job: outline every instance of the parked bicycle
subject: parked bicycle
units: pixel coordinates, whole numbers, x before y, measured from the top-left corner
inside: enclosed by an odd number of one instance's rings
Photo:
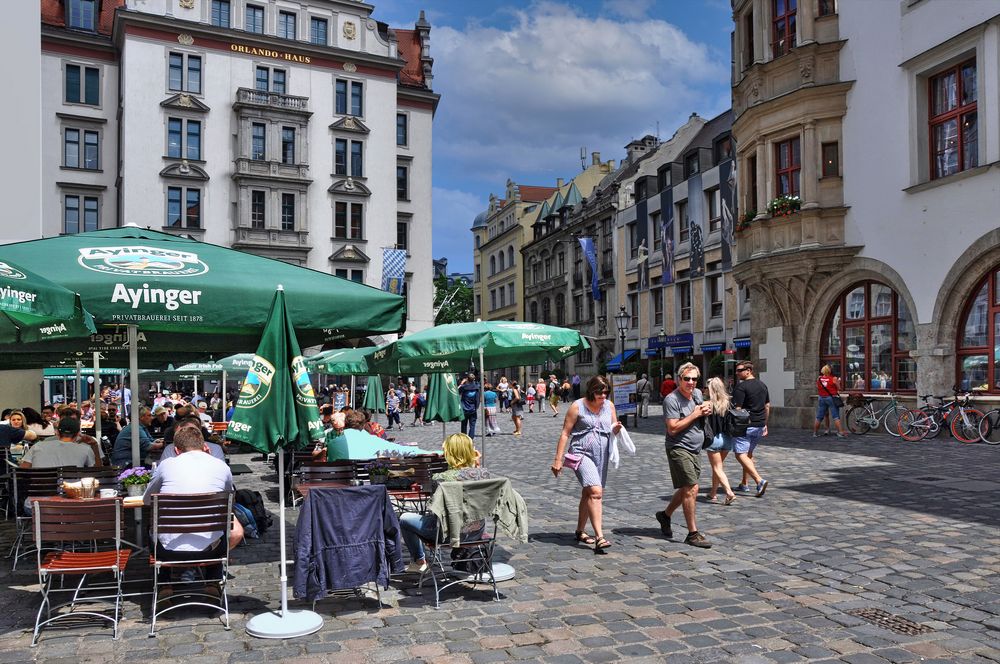
[[[887,402],[876,408],[877,399],[857,394],[849,394],[849,402],[856,403],[859,398],[862,402],[847,409],[845,418],[848,429],[855,434],[864,434],[873,429],[878,429],[881,425],[886,432],[895,437],[899,437],[898,421],[902,413],[906,412],[906,408],[898,402],[894,394],[889,393]]]
[[[956,440],[965,443],[974,443],[980,440],[980,424],[984,417],[983,413],[971,405],[972,393],[966,393],[960,397],[957,392],[950,401],[945,401],[945,396],[919,395],[925,403],[923,407],[906,411],[900,418],[897,424],[899,434],[904,440],[913,441],[936,437],[942,429],[947,429]],[[940,405],[931,405],[931,398],[940,401]],[[995,418],[1000,419],[999,413]]]
[[[1000,444],[1000,408],[994,408],[984,414],[979,423],[978,432],[981,440],[987,444],[992,445],[996,445]]]

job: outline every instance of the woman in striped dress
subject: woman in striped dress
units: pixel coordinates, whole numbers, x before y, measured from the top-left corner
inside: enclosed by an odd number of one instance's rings
[[[550,469],[557,478],[564,464],[564,453],[578,454],[583,458],[575,472],[582,487],[575,538],[577,542],[594,545],[596,554],[603,554],[611,544],[603,535],[602,524],[602,508],[603,488],[606,483],[608,466],[613,435],[618,433],[621,427],[613,402],[609,400],[610,384],[601,376],[595,376],[588,381],[584,397],[573,402],[565,417],[563,429],[557,445],[555,460]],[[594,537],[586,534],[586,526],[588,519],[594,530]]]

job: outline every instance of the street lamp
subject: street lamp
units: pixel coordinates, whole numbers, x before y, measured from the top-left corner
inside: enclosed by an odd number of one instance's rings
[[[622,305],[618,314],[614,316],[614,317],[621,341],[621,362],[623,373],[624,371],[626,331],[629,329],[629,325],[631,316],[627,313],[624,305]]]
[[[657,336],[659,346],[660,364],[660,382],[662,383],[664,376],[664,367],[663,367],[665,359],[665,346],[667,337],[663,328],[662,327]]]

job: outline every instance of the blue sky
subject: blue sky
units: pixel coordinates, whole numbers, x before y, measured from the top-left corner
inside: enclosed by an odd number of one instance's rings
[[[580,148],[601,153],[602,160],[622,160],[626,143],[649,133],[668,138],[694,111],[708,119],[729,108],[731,10],[729,0],[592,0],[584,2],[492,2],[477,0],[373,0],[375,17],[395,27],[411,28],[422,8],[431,24],[431,56],[435,58],[433,88],[443,96],[434,123],[433,256],[448,258],[451,272],[472,272],[472,220],[486,207],[490,193],[503,194],[508,177],[521,184],[553,186],[558,176],[568,180],[580,172]]]

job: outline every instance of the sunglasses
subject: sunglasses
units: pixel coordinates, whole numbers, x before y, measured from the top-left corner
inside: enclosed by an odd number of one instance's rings
[[[743,372],[748,370],[748,368],[746,367],[738,367],[734,370],[737,372]]]
[[[698,381],[698,377],[682,377],[681,380],[685,382],[696,382]]]
[[[594,394],[598,395],[602,395],[607,396],[610,394],[609,390],[602,390],[604,391],[599,391]]]

